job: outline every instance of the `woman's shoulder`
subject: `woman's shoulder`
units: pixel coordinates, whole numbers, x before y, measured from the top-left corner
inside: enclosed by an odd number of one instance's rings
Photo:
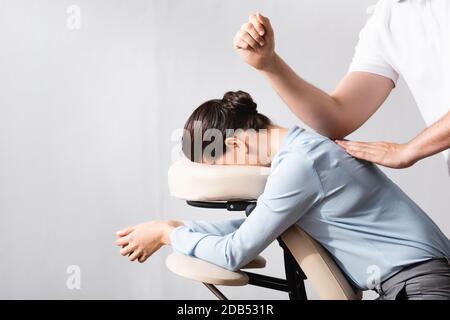
[[[325,142],[333,142],[329,138],[322,135],[309,128],[305,128],[298,126],[293,126],[289,131],[285,141],[286,142],[284,147],[288,150],[290,149],[293,152],[306,152],[315,148],[316,146]]]

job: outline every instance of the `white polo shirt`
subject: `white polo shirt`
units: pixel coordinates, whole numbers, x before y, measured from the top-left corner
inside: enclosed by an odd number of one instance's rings
[[[450,109],[450,0],[381,0],[377,4],[373,13],[360,33],[354,56],[349,71],[364,71],[384,76],[391,79],[395,84],[400,74],[405,79],[428,127],[444,116]],[[444,153],[450,173],[450,163],[449,150]]]

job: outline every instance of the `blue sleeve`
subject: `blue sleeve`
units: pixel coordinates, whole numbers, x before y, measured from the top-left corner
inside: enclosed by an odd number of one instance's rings
[[[185,226],[192,232],[216,235],[220,236],[224,236],[233,232],[236,231],[245,220],[245,217],[240,219],[226,220],[216,222],[198,221],[184,221]]]
[[[171,234],[171,242],[174,250],[189,255],[194,256],[230,270],[237,270],[252,260],[272,242],[288,228],[295,223],[316,204],[321,200],[323,194],[321,184],[312,162],[306,154],[290,152],[284,155],[273,169],[269,177],[263,194],[258,198],[256,207],[248,218],[242,223],[238,229],[231,233],[223,235],[217,235],[210,232],[197,232],[188,227],[177,227]]]

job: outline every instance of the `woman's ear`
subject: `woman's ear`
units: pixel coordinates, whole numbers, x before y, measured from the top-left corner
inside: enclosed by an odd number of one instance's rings
[[[235,136],[233,136],[225,139],[225,144],[227,147],[228,148],[236,152],[242,152],[246,154],[249,152],[249,148],[247,144],[242,140]]]
[[[249,147],[247,143],[239,137],[235,135],[236,136],[229,137],[224,140],[227,150],[225,154],[227,163],[231,164],[240,165],[244,165],[247,163],[249,151]]]

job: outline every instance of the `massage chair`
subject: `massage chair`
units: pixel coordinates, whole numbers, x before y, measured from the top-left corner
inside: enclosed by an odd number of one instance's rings
[[[190,280],[201,282],[219,299],[227,300],[226,296],[219,290],[218,286],[242,286],[251,285],[286,292],[290,300],[307,300],[307,293],[305,289],[305,281],[309,281],[320,299],[333,300],[356,300],[362,297],[361,292],[353,287],[331,256],[321,245],[295,224],[288,229],[276,239],[283,252],[284,259],[285,279],[281,279],[259,273],[251,272],[257,269],[263,269],[266,265],[266,261],[263,257],[259,256],[238,271],[231,271],[194,257],[175,252],[169,255],[166,260],[166,267],[176,274]],[[174,197],[186,201],[187,205],[203,209],[225,210],[231,212],[240,211],[248,217],[256,205],[256,200],[263,191],[271,168],[258,166],[212,165],[196,163],[184,158],[171,165],[168,172],[168,181],[170,194]]]

